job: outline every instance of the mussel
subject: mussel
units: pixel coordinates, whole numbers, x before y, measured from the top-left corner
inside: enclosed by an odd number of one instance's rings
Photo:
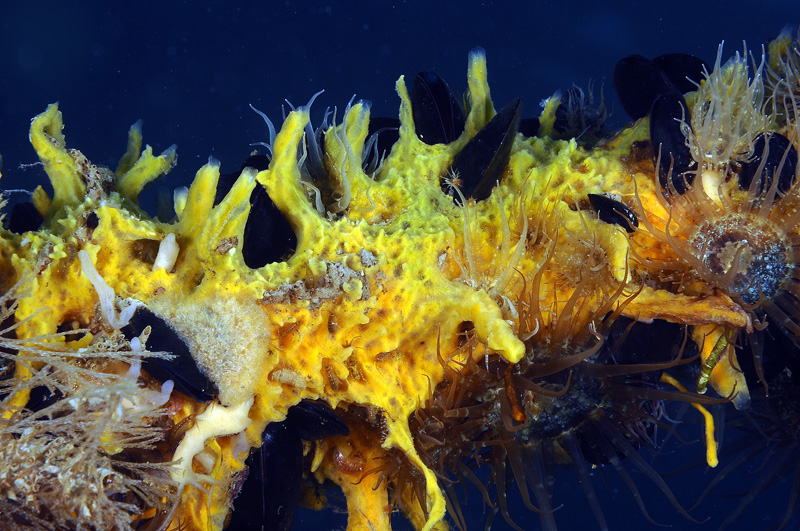
[[[494,186],[501,180],[509,161],[514,139],[518,133],[521,115],[521,99],[515,99],[494,116],[466,145],[456,156],[450,168],[450,174],[458,177],[458,187],[464,198],[480,201],[489,197]],[[460,196],[456,195],[453,199],[460,205]]]
[[[696,164],[686,143],[685,136],[681,129],[682,123],[690,127],[690,120],[688,108],[683,96],[678,92],[674,91],[658,97],[652,105],[650,120],[650,137],[655,157],[659,182],[663,190],[669,193],[672,189],[679,194],[685,194],[695,177]]]
[[[174,356],[170,359],[154,357],[145,357],[142,362],[142,368],[159,381],[173,380],[176,389],[201,402],[208,402],[214,399],[218,394],[218,390],[215,384],[198,367],[187,345],[173,328],[163,319],[146,308],[139,307],[127,325],[120,329],[128,340],[139,336],[148,326],[152,329],[146,345],[149,351],[158,352],[168,352]]]
[[[437,73],[430,71],[418,73],[414,79],[412,96],[412,112],[417,136],[424,142],[429,145],[444,143],[448,144],[456,139],[463,133],[465,125],[465,118],[463,110],[458,100],[448,85]]]
[[[297,237],[289,222],[269,196],[266,190],[261,184],[257,184],[250,196],[251,209],[245,226],[242,245],[242,254],[246,265],[253,269],[259,268],[271,263],[282,261],[295,251],[297,243]],[[264,155],[252,155],[247,159],[238,172],[220,175],[215,198],[215,204],[220,202],[231,188],[243,170],[249,166],[261,172],[269,167],[270,158]]]
[[[761,194],[770,189],[774,179],[778,179],[777,190],[785,195],[795,182],[798,159],[798,152],[787,137],[777,133],[761,133],[755,138],[753,156],[747,161],[742,164],[738,182],[741,188],[746,189],[750,187],[753,180],[757,175],[758,181],[757,193]]]
[[[628,207],[619,201],[613,199],[604,195],[594,194],[587,194],[592,207],[598,212],[598,217],[606,223],[618,225],[624,229],[629,233],[634,233],[638,225],[638,219],[635,213]]]
[[[234,511],[226,529],[241,531],[260,531],[264,530],[287,531],[291,528],[295,510],[299,500],[303,474],[303,441],[312,441],[349,433],[347,426],[337,414],[323,401],[304,400],[290,408],[284,421],[270,423],[263,432],[261,447],[253,451],[246,461],[248,476],[234,502]]]

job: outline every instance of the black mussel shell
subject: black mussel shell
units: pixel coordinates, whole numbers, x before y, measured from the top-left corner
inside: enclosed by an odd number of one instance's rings
[[[241,174],[244,169],[250,167],[260,171],[268,169],[270,161],[269,157],[265,155],[251,155],[246,160],[238,171],[232,173],[220,174],[216,190],[214,205],[218,204],[223,200],[225,196],[232,188],[234,184]],[[253,199],[251,194],[251,205]]]
[[[664,74],[682,94],[696,90],[701,81],[705,78],[705,74],[708,70],[708,66],[702,59],[688,54],[674,53],[661,55],[652,60],[653,64],[661,70]]]
[[[755,138],[753,156],[750,160],[743,163],[739,176],[739,186],[744,189],[748,189],[756,175],[759,174],[758,194],[762,194],[769,189],[776,174],[778,179],[777,190],[785,195],[795,182],[798,159],[797,151],[789,140],[784,136],[777,133],[761,133]]]
[[[466,145],[456,156],[449,172],[458,176],[461,182],[459,187],[464,197],[480,201],[489,197],[494,186],[503,176],[509,160],[514,140],[518,131],[521,117],[521,99],[515,99],[492,118]],[[454,197],[455,202],[460,205],[460,197]]]
[[[634,233],[638,224],[638,219],[635,213],[624,204],[608,197],[604,195],[592,194],[587,195],[592,206],[598,213],[599,219],[607,223],[618,225],[625,229],[629,233]]]
[[[99,225],[99,216],[94,212],[90,212],[86,217],[85,223],[87,228],[91,230],[96,229]]]
[[[677,193],[681,194],[685,193],[696,175],[690,171],[695,168],[696,164],[685,141],[685,137],[681,129],[681,120],[689,122],[690,118],[688,108],[682,94],[678,92],[671,92],[659,96],[652,105],[650,120],[650,135],[653,151],[657,161],[657,170],[659,181],[663,190],[670,191],[670,181]]]
[[[303,445],[300,437],[286,422],[269,424],[262,435],[263,442],[260,451],[264,473],[262,482],[263,492],[264,529],[274,529],[280,531],[288,531],[291,527],[294,514],[299,498],[303,469]]]
[[[418,73],[414,80],[412,97],[412,110],[416,134],[422,141],[429,145],[452,142],[463,133],[465,125],[465,116],[458,99],[444,80],[436,72],[429,71]]]
[[[633,119],[637,120],[647,115],[656,99],[663,94],[679,91],[661,69],[650,60],[640,55],[631,55],[617,62],[614,73],[614,85],[620,101],[627,114]]]
[[[242,252],[245,264],[252,269],[260,268],[268,264],[284,260],[295,251],[297,244],[297,238],[289,222],[271,199],[263,186],[257,185],[251,196],[251,210],[245,225],[242,248]]]
[[[344,422],[329,405],[321,401],[304,400],[289,409],[285,422],[291,426],[302,440],[316,440],[334,436],[349,435],[349,430]]]
[[[45,386],[37,386],[31,390],[28,402],[25,407],[32,411],[38,412],[54,404],[63,398],[63,393],[57,389],[50,390]]]
[[[43,218],[33,204],[29,202],[15,203],[7,220],[7,229],[16,234],[21,234],[30,231],[38,230],[43,222]]]
[[[145,358],[142,363],[142,367],[152,376],[162,382],[169,380],[173,380],[176,389],[201,402],[208,402],[214,399],[218,394],[216,386],[198,367],[187,345],[173,329],[161,318],[145,308],[139,307],[126,326],[120,329],[128,340],[140,335],[147,326],[151,326],[151,333],[147,341],[147,349],[154,352],[158,351],[169,352],[175,356],[171,359],[166,359],[151,357]]]
[[[289,222],[271,199],[263,186],[257,184],[250,196],[251,209],[245,227],[242,245],[242,252],[245,264],[252,269],[260,268],[267,264],[281,261],[294,252],[297,244],[297,238]],[[268,157],[263,155],[253,155],[246,160],[239,172],[220,175],[215,198],[215,204],[219,203],[230,190],[244,169],[248,167],[254,168],[258,171],[262,171],[268,168],[270,162]]]
[[[303,444],[301,439],[285,421],[270,423],[262,434],[262,446],[251,453],[245,463],[249,472],[240,492],[234,501],[234,509],[226,529],[233,531],[260,531],[264,530],[287,531],[291,529],[294,513],[299,500],[303,473]]]
[[[304,400],[290,408],[284,421],[270,423],[263,432],[261,449],[254,450],[245,462],[250,472],[234,504],[234,511],[226,529],[248,531],[274,530],[283,531],[291,529],[293,517],[300,495],[303,472],[303,440],[317,440],[338,435],[346,435],[350,432],[343,420],[323,401]]]

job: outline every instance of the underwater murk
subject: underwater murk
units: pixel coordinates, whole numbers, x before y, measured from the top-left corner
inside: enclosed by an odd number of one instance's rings
[[[159,200],[157,217],[138,206],[140,191],[175,165],[175,148],[157,155],[143,145],[140,124],[130,127],[126,152],[115,170],[95,165],[66,141],[59,106],[51,105],[31,123],[30,140],[52,185],[4,209],[0,267],[0,529],[157,530],[290,529],[297,507],[346,511],[348,530],[388,530],[401,516],[417,529],[556,528],[580,512],[605,529],[609,512],[637,510],[650,525],[733,527],[769,487],[784,480],[785,513],[773,517],[777,528],[792,522],[800,493],[800,271],[800,187],[797,183],[800,136],[800,45],[797,33],[786,30],[761,53],[719,51],[714,65],[682,54],[622,58],[614,71],[614,87],[631,122],[619,131],[608,131],[603,93],[572,87],[543,101],[540,116],[524,115],[520,101],[492,103],[484,51],[469,54],[466,94],[457,96],[434,71],[398,81],[399,119],[371,117],[369,103],[354,101],[313,126],[308,105],[290,109],[278,131],[265,115],[265,139],[237,173],[221,175],[215,159],[199,169],[191,185]],[[659,458],[681,446],[686,467],[707,468],[705,492],[687,500],[681,476],[659,465]],[[730,513],[708,515],[708,504],[740,469],[755,470],[731,489],[738,499]],[[625,506],[604,504],[604,475],[620,477]],[[575,482],[585,500],[562,500],[563,482]],[[483,506],[481,522],[464,516],[476,504]]]

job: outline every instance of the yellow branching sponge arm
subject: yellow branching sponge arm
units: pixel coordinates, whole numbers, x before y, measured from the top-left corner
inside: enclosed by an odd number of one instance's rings
[[[717,443],[715,437],[714,418],[706,408],[699,404],[693,404],[691,405],[702,414],[704,422],[705,430],[706,460],[709,467],[715,468],[719,463],[717,451]],[[662,382],[666,383],[683,392],[689,392],[684,386],[673,377],[663,372],[661,378]]]
[[[211,159],[208,164],[204,165],[197,173],[188,192],[188,196],[184,207],[179,214],[178,232],[187,237],[196,237],[203,229],[213,206],[216,189],[219,176],[219,162]]]
[[[166,173],[174,166],[176,158],[176,146],[173,145],[157,157],[153,156],[151,147],[148,145],[138,158],[132,167],[120,174],[117,181],[117,191],[124,197],[134,202],[136,202],[140,193],[145,186],[162,175]],[[119,168],[123,167],[122,161]]]
[[[129,128],[127,148],[125,154],[121,157],[115,173],[119,177],[130,170],[139,158],[141,152],[142,140],[142,120],[138,120]]]
[[[297,162],[297,148],[303,137],[305,127],[309,120],[308,111],[302,107],[290,113],[276,138],[273,148],[273,158],[268,171],[261,174],[259,178],[262,185],[266,186],[272,200],[280,210],[284,212],[291,224],[298,228],[299,244],[301,248],[305,237],[311,237],[320,220],[319,214],[309,201],[301,181],[301,177]]]
[[[76,205],[82,203],[85,196],[86,186],[81,179],[74,160],[66,148],[65,139],[62,131],[63,127],[62,115],[58,108],[58,104],[50,104],[46,111],[33,119],[30,132],[30,140],[44,166],[54,191],[54,196],[49,207],[49,213],[56,212],[66,205]]]
[[[496,113],[491,99],[488,81],[488,75],[485,51],[481,48],[475,48],[470,52],[468,62],[468,83],[470,102],[470,113],[467,120],[466,129],[468,136],[473,137]]]

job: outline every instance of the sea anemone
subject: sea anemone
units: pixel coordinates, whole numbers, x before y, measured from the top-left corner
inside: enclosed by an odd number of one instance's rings
[[[800,97],[800,28],[798,28],[797,37],[793,37],[792,33],[787,27],[770,45],[769,50],[770,62],[768,70],[767,85],[776,104],[779,123],[796,123],[798,118],[797,102]],[[795,135],[790,137],[797,146],[797,128],[795,127]]]
[[[770,130],[773,118],[765,113],[765,91],[763,77],[765,59],[763,55],[758,67],[753,60],[754,75],[749,78],[748,57],[746,46],[742,56],[738,53],[724,65],[721,64],[723,43],[719,47],[714,69],[698,87],[693,103],[690,107],[690,116],[685,117],[680,125],[693,159],[698,165],[697,170],[707,194],[713,198],[720,183],[726,180],[731,164],[746,160],[753,155],[754,142],[759,133]]]
[[[484,348],[467,329],[461,347],[443,359],[444,378],[410,421],[417,451],[424,462],[436,472],[447,495],[448,510],[460,528],[466,528],[455,485],[468,480],[481,491],[486,502],[515,529],[522,529],[512,518],[507,499],[513,479],[525,505],[539,514],[543,529],[556,529],[557,505],[554,501],[555,463],[572,463],[591,510],[602,528],[608,527],[591,479],[590,467],[612,465],[630,489],[645,517],[649,519],[639,491],[622,460],[626,460],[653,481],[676,508],[688,517],[663,479],[638,452],[639,447],[656,448],[654,429],[661,424],[665,401],[714,402],[697,394],[668,392],[660,387],[660,372],[684,361],[678,325],[635,325],[619,315],[638,292],[626,293],[627,283],[612,280],[598,242],[562,227],[554,234],[542,267],[525,281],[516,305],[519,310],[518,332],[528,348],[526,357],[512,365]],[[550,266],[559,246],[565,246],[563,252],[578,253],[582,270]],[[659,350],[632,338],[640,332],[665,338]],[[551,283],[558,283],[568,295],[563,300],[543,298]],[[484,465],[491,471],[488,486],[480,479]]]
[[[721,66],[721,46],[714,70],[688,100],[694,99],[691,116],[686,116],[680,127],[697,168],[688,173],[702,177],[696,180],[691,176],[676,183],[672,177],[656,180],[661,192],[657,196],[663,209],[650,209],[639,216],[645,232],[634,237],[639,249],[657,250],[647,257],[637,256],[646,268],[658,268],[657,281],[674,284],[672,288],[690,295],[705,296],[721,292],[740,306],[748,315],[747,338],[755,345],[756,369],[761,376],[759,331],[766,327],[768,316],[775,327],[795,338],[800,337],[800,311],[797,306],[800,295],[800,235],[797,230],[800,219],[800,198],[796,183],[798,158],[797,151],[785,134],[794,127],[788,122],[781,131],[773,131],[776,113],[764,114],[763,59],[752,80],[748,78],[746,58],[738,55],[725,66]],[[734,335],[729,334],[727,345],[720,344],[733,360]],[[747,390],[740,387],[737,407],[747,406]],[[670,154],[659,153],[660,160]]]
[[[560,99],[560,103],[555,112],[555,119],[553,125],[553,134],[561,139],[569,139],[574,138],[581,146],[591,146],[597,143],[605,134],[603,127],[608,117],[608,110],[606,106],[602,85],[599,92],[599,102],[595,98],[593,83],[590,81],[586,91],[574,84],[563,95],[559,90],[554,97]]]
[[[798,315],[789,297],[798,295],[795,259],[800,251],[800,239],[795,230],[800,219],[795,197],[781,199],[776,196],[779,181],[775,180],[769,191],[763,195],[757,194],[758,182],[754,181],[746,193],[741,193],[732,186],[721,187],[719,197],[721,206],[709,199],[701,188],[693,187],[679,198],[664,206],[669,213],[667,220],[643,217],[643,223],[651,233],[668,243],[691,271],[709,285],[722,290],[748,310],[761,308],[776,319],[779,325],[796,335],[800,333],[797,321]]]
[[[623,462],[626,458],[634,468],[652,480],[676,508],[688,517],[663,479],[639,453],[639,447],[657,448],[655,429],[663,424],[664,401],[675,400],[696,402],[711,401],[688,393],[672,393],[660,388],[659,379],[660,371],[683,361],[680,348],[673,340],[676,326],[663,323],[633,328],[644,332],[637,341],[630,334],[630,321],[621,319],[612,331],[591,334],[592,340],[563,358],[543,363],[527,361],[517,365],[509,365],[493,355],[477,359],[463,351],[449,361],[461,365],[458,371],[452,370],[411,421],[417,449],[426,464],[436,471],[447,497],[448,510],[461,530],[466,527],[456,488],[459,482],[469,481],[481,491],[486,502],[515,529],[521,529],[513,519],[507,499],[511,490],[510,483],[515,481],[526,507],[538,513],[543,529],[555,529],[558,505],[554,497],[555,467],[556,463],[571,463],[591,509],[602,529],[608,527],[591,478],[590,468],[607,465],[614,468],[631,491],[646,518],[651,521],[635,482]],[[638,342],[654,334],[665,339],[661,344],[668,347],[657,353]],[[482,483],[480,469],[485,466],[490,469],[490,485]]]
[[[796,185],[783,198],[778,195],[779,179],[775,178],[766,193],[759,193],[760,180],[753,180],[746,192],[739,189],[735,180],[718,186],[717,201],[712,201],[700,186],[691,187],[682,195],[672,194],[670,204],[662,197],[665,214],[661,217],[653,214],[640,216],[643,226],[677,255],[678,261],[665,256],[661,260],[650,258],[645,263],[662,268],[661,279],[673,281],[678,289],[697,296],[708,295],[719,289],[748,312],[753,325],[747,332],[751,333],[767,326],[766,315],[776,327],[793,337],[800,337],[800,312],[797,301],[800,296],[800,236],[797,232],[800,215]],[[752,334],[750,340],[758,340]]]

